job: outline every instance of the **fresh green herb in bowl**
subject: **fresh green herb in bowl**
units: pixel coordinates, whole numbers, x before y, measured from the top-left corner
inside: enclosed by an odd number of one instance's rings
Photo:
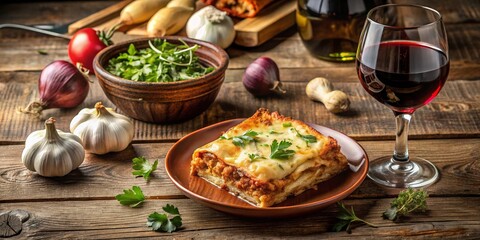
[[[220,46],[194,39],[178,36],[169,36],[160,38],[139,38],[115,44],[104,49],[97,54],[94,63],[95,74],[99,83],[108,99],[118,107],[126,115],[142,121],[158,123],[177,123],[193,118],[206,110],[214,101],[220,90],[225,78],[225,74],[229,61],[229,56]]]
[[[144,82],[172,82],[197,78],[213,71],[214,67],[206,67],[201,64],[194,52],[200,47],[197,45],[190,46],[181,39],[179,39],[182,44],[173,44],[164,39],[155,39],[149,42],[149,48],[138,49],[132,44],[129,45],[127,52],[121,53],[116,57],[110,59],[106,68],[106,70],[115,75],[125,79]]]

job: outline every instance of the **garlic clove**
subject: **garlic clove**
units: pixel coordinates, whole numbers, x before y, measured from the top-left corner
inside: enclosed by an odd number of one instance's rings
[[[326,106],[327,110],[333,113],[338,113],[348,111],[350,105],[350,101],[348,95],[341,91],[337,90],[333,90],[333,86],[330,81],[325,78],[314,78],[307,84],[306,89],[306,93],[308,97],[312,100],[321,102]]]
[[[318,97],[314,95],[325,94],[332,91],[333,91],[333,87],[330,81],[325,78],[319,77],[312,79],[307,85],[306,90],[306,94],[313,99],[314,98],[318,98]],[[316,100],[319,101],[321,100]]]
[[[324,104],[328,111],[332,112],[333,113],[338,113],[347,111],[349,109],[350,103],[348,96],[343,92],[338,90],[334,90],[334,91],[327,93],[327,94],[324,99],[325,99]]]

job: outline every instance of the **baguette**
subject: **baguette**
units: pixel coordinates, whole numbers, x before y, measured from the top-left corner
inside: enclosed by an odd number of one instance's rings
[[[166,7],[159,10],[149,21],[147,25],[147,32],[149,36],[160,37],[167,35],[171,35],[176,33],[182,29],[185,25],[190,17],[193,13],[195,9],[195,4],[194,0],[173,0],[168,3]]]
[[[136,0],[128,5],[121,11],[120,18],[121,22],[126,25],[130,25],[144,22],[148,20],[159,10],[167,5],[170,0]]]

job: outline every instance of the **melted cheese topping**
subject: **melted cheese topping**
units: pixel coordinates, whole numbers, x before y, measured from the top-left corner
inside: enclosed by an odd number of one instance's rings
[[[301,125],[292,122],[290,126],[284,126],[282,121],[276,121],[268,126],[252,126],[248,129],[242,128],[234,128],[225,133],[222,138],[216,140],[201,148],[214,153],[228,164],[243,170],[254,177],[261,180],[267,181],[273,179],[281,179],[293,173],[298,173],[298,175],[305,170],[315,165],[315,159],[319,159],[319,152],[324,144],[323,139],[316,138],[317,142],[308,143],[298,134],[305,135],[309,135],[308,130]],[[295,151],[295,153],[291,158],[284,160],[270,158],[271,152],[271,146],[274,139],[279,143],[284,140],[293,144],[286,149]],[[233,142],[231,138],[242,135],[249,130],[254,131],[259,134],[255,136],[255,141],[250,142],[242,146],[236,146]],[[253,160],[248,156],[255,153],[258,157]]]

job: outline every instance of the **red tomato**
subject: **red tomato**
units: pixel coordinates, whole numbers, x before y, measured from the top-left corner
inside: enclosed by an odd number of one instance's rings
[[[93,61],[96,54],[107,46],[101,39],[99,35],[97,35],[97,31],[91,28],[84,28],[75,33],[72,37],[69,43],[68,48],[68,54],[71,61],[74,65],[80,63],[92,73],[94,72],[93,67]]]

